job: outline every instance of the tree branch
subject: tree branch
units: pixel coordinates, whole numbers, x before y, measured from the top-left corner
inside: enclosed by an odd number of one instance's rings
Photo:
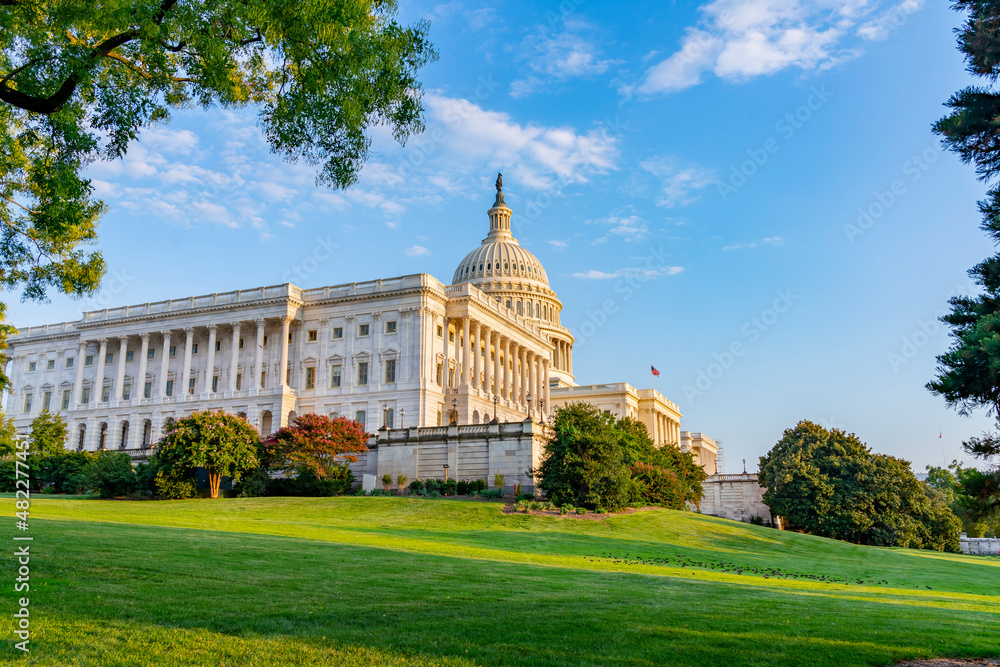
[[[11,87],[7,80],[0,81],[0,100],[30,112],[48,115],[55,113],[72,97],[80,81],[82,72],[74,72],[68,76],[54,93],[47,97],[29,95]],[[115,49],[136,38],[139,32],[136,28],[113,36],[94,46],[90,56],[91,63],[95,64],[100,58],[107,57]],[[160,7],[154,19],[154,24],[159,25],[163,20],[167,12],[176,4],[177,0],[162,0]],[[0,2],[10,2],[19,0],[0,0]]]

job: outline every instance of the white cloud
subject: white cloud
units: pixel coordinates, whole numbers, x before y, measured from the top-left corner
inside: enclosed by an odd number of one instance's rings
[[[596,245],[606,242],[612,236],[620,236],[627,242],[642,240],[648,234],[649,228],[645,221],[636,214],[631,215],[611,215],[600,219],[588,221],[588,224],[600,225],[608,228],[606,234],[592,242]]]
[[[550,240],[546,242],[551,246],[553,250],[558,251],[564,250],[569,247],[566,242],[559,240]]]
[[[165,127],[154,127],[143,130],[139,138],[141,144],[153,150],[169,154],[190,155],[198,146],[199,141],[197,135],[188,130],[176,130]]]
[[[748,243],[731,244],[723,246],[722,251],[729,251],[754,248],[760,245],[779,246],[784,244],[784,238],[780,236],[775,236],[771,237],[766,237],[759,241],[746,242]]]
[[[642,161],[640,167],[660,180],[660,190],[655,199],[656,206],[668,208],[690,204],[697,200],[698,195],[693,192],[703,189],[716,182],[716,176],[713,170],[694,163],[682,164],[678,159],[667,156],[662,156]]]
[[[499,14],[495,8],[489,7],[487,8],[482,8],[471,11],[467,13],[470,27],[474,30],[478,30],[503,23]]]
[[[416,257],[428,255],[430,254],[430,250],[425,247],[418,245],[414,245],[404,251],[406,255],[412,257]]]
[[[880,3],[865,0],[715,0],[701,7],[702,17],[697,24],[688,28],[675,52],[646,70],[638,84],[621,88],[624,94],[638,93],[645,96],[675,92],[701,83],[704,73],[711,72],[726,82],[739,82],[791,68],[807,72],[822,70],[860,55],[856,40],[881,39],[922,6],[924,0],[906,0],[881,11]]]
[[[667,266],[657,269],[653,269],[630,267],[625,267],[609,272],[605,272],[593,269],[586,272],[577,273],[573,273],[572,277],[581,279],[598,280],[603,280],[628,277],[630,276],[645,279],[649,279],[664,276],[671,276],[676,275],[684,271],[684,267],[676,266]]]
[[[602,57],[594,35],[596,31],[591,25],[578,21],[567,21],[562,32],[557,33],[543,26],[526,36],[520,45],[515,48],[515,58],[526,62],[527,74],[511,84],[510,92],[513,97],[525,96],[553,82],[562,82],[571,78],[590,77],[604,74],[616,61]]]

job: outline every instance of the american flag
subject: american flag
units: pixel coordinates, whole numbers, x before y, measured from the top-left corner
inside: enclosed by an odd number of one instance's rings
[[[651,365],[651,372],[653,376],[660,377],[660,372],[655,368],[656,367]]]

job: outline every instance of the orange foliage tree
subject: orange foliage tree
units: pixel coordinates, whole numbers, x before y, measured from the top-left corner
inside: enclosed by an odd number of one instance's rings
[[[340,478],[348,462],[356,462],[359,454],[367,452],[367,434],[358,422],[341,417],[331,419],[324,415],[311,413],[297,417],[293,424],[280,429],[269,437],[265,444],[266,457],[272,469],[294,468],[302,472],[308,471],[320,479]]]

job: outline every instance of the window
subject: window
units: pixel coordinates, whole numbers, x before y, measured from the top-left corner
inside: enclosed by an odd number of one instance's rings
[[[455,368],[449,368],[448,373],[448,387],[455,387]]]
[[[438,362],[436,369],[436,382],[438,386],[442,386],[442,364]]]
[[[288,342],[290,343],[292,342],[292,338],[293,334],[290,332],[289,331],[288,338]]]
[[[29,362],[28,367],[28,372],[36,372],[37,362]]]
[[[343,339],[343,327],[334,327],[332,337],[334,339]]]
[[[194,378],[189,378],[188,390],[187,394],[194,394],[194,392],[196,384],[196,379]]]
[[[241,349],[245,348],[244,347],[244,340],[243,338],[239,338],[238,344],[238,348]]]
[[[176,355],[176,346],[170,346],[169,349],[169,357],[175,357]]]
[[[152,382],[145,382],[143,392],[143,398],[147,399],[151,398]]]
[[[336,419],[340,417],[340,415],[339,411],[334,411],[330,413],[329,414],[329,418],[332,419]]]
[[[266,371],[261,371],[260,384],[260,388],[265,388],[266,386]]]
[[[198,345],[197,343],[193,343],[192,346],[192,354],[198,354]]]
[[[74,366],[74,358],[69,356],[66,360],[65,364],[65,368],[73,368]]]
[[[397,321],[387,321],[385,327],[385,332],[388,334],[396,333],[397,329]]]
[[[359,337],[368,336],[369,334],[370,324],[360,324],[358,328],[358,333]]]
[[[23,413],[30,413],[32,407],[33,395],[28,393],[25,397]]]
[[[443,336],[443,326],[441,325],[437,325],[437,337],[442,338]]]
[[[167,380],[166,387],[166,395],[168,396],[172,396],[173,392],[173,388],[174,382],[173,380]]]
[[[448,338],[450,343],[454,343],[455,341],[455,332],[451,331],[449,331]]]
[[[216,341],[215,344],[215,352],[220,352],[221,350],[221,341]]]
[[[94,355],[86,355],[85,360],[85,366],[92,366],[94,363]]]
[[[46,370],[54,370],[55,366],[55,360],[48,360],[46,363]]]
[[[64,390],[62,394],[62,398],[61,409],[66,411],[69,407],[70,402],[72,393],[71,390]]]
[[[308,330],[307,333],[307,342],[316,342],[318,339],[318,334],[317,330]]]
[[[218,390],[218,383],[219,377],[217,376],[213,376],[212,381],[211,389],[212,393],[216,393]]]
[[[315,367],[307,367],[305,375],[305,389],[309,390],[311,389],[315,389]]]
[[[134,359],[134,351],[127,351],[126,354],[126,361],[131,363]]]
[[[368,362],[360,362],[358,365],[358,386],[366,386],[368,383]]]
[[[364,429],[366,425],[366,412],[363,410],[358,410],[355,414],[355,421]]]
[[[111,392],[111,387],[102,387],[101,398],[101,402],[107,402],[110,400]]]
[[[123,388],[122,399],[126,401],[130,400],[132,387],[131,384],[125,384]]]
[[[441,427],[442,423],[442,413],[439,409],[436,414],[436,425]]]
[[[264,334],[263,339],[263,344],[262,342],[263,347],[267,347],[269,342],[269,336]]]
[[[396,359],[390,359],[386,360],[385,371],[385,383],[390,384],[395,383],[396,379]]]
[[[240,392],[241,388],[242,374],[238,373],[236,377],[236,390]]]
[[[394,428],[394,408],[388,408],[385,412],[385,426],[390,429]]]
[[[49,411],[50,409],[52,393],[51,391],[45,391],[43,394],[43,399],[42,410]]]
[[[82,404],[89,404],[91,391],[90,388],[83,388],[82,393],[81,400]]]
[[[108,364],[112,364],[114,361],[114,354],[110,352],[107,352],[105,356],[105,363]]]
[[[149,348],[147,351],[147,359],[151,360],[155,358],[155,348]]]
[[[341,368],[342,368],[340,364],[336,364],[332,366],[331,373],[331,388],[337,388],[341,386]]]
[[[290,369],[286,369],[286,375],[285,382],[286,386],[291,386],[291,369],[289,368]]]

